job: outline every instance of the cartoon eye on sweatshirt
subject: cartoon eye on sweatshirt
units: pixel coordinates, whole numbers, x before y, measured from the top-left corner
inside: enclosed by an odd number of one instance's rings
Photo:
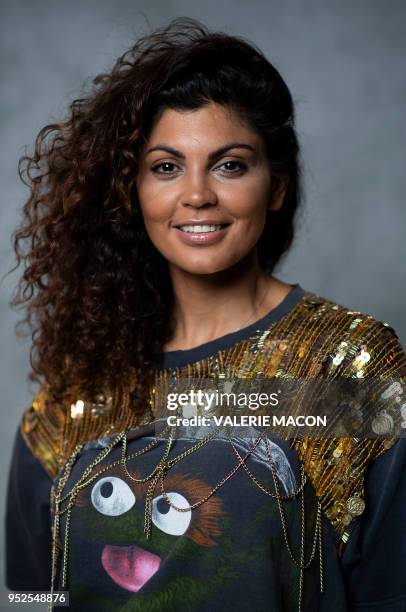
[[[91,500],[95,509],[107,516],[118,516],[126,512],[132,508],[136,501],[134,494],[128,484],[120,478],[112,476],[108,476],[98,480],[91,490]]]
[[[99,480],[93,488],[91,494],[91,500],[95,509],[107,516],[118,516],[126,512],[132,508],[136,502],[135,496],[130,487],[125,481],[117,477],[111,476],[107,476]],[[163,495],[159,495],[153,499],[152,506],[152,522],[163,532],[173,535],[182,535],[186,532],[191,520],[191,511],[190,509],[185,512],[180,512],[169,504]],[[178,508],[187,509],[190,505],[187,499],[182,495],[176,492],[170,492],[166,494],[172,504]]]

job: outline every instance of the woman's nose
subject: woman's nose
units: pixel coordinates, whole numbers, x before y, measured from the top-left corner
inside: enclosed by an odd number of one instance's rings
[[[206,205],[216,205],[218,201],[217,195],[215,191],[209,183],[209,178],[204,175],[196,174],[193,176],[185,179],[184,188],[180,201],[181,205],[199,208]]]

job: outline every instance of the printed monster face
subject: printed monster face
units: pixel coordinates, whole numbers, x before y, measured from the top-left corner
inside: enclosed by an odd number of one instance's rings
[[[103,549],[101,561],[104,569],[114,582],[127,590],[137,592],[151,577],[159,568],[161,559],[158,555],[143,549],[135,544],[123,547],[107,544]],[[94,507],[97,511],[106,516],[119,516],[130,510],[136,502],[135,496],[129,485],[123,480],[114,476],[107,476],[100,479],[93,488],[91,494],[91,500]],[[190,522],[191,510],[183,514],[175,511],[170,507],[161,513],[159,507],[163,501],[167,504],[162,496],[153,499],[152,522],[165,532],[180,535],[185,532]],[[186,499],[178,493],[169,493],[167,497],[179,507],[187,508],[188,504]]]
[[[223,514],[221,499],[210,497],[206,503],[192,510],[189,507],[210,493],[211,488],[202,480],[179,474],[165,478],[166,494],[170,500],[180,511],[170,506],[163,495],[157,492],[152,501],[152,524],[160,538],[154,537],[154,550],[150,550],[152,543],[147,541],[143,532],[146,486],[134,482],[119,468],[114,468],[95,482],[89,492],[82,491],[75,504],[86,515],[81,517],[81,522],[85,519],[88,536],[96,532],[106,535],[107,542],[102,549],[100,562],[104,570],[117,586],[132,592],[138,592],[152,577],[158,570],[164,558],[166,549],[165,542],[169,544],[174,537],[185,536],[196,545],[209,547],[216,545],[215,538],[222,533],[220,519]],[[139,539],[135,542],[124,537],[133,525],[132,533],[139,533]],[[132,477],[141,478],[141,474],[132,471]],[[145,547],[139,544],[145,541]]]
[[[93,481],[89,473],[89,484],[81,489],[75,500],[70,521],[68,567],[68,588],[75,610],[90,612],[129,611],[152,612],[158,610],[187,609],[199,611],[208,600],[221,607],[224,595],[238,607],[238,602],[246,598],[246,583],[255,584],[254,608],[275,592],[283,600],[287,610],[296,576],[296,568],[287,552],[277,504],[257,486],[242,468],[235,470],[236,456],[228,444],[216,440],[212,445],[192,454],[169,469],[162,484],[159,479],[152,493],[151,518],[151,537],[147,539],[145,531],[146,498],[152,480],[137,482],[153,472],[161,452],[143,456],[142,474],[137,459],[127,461],[128,474],[117,460],[119,448],[111,454],[105,468]],[[285,449],[270,441],[281,492],[283,496],[297,488],[296,468],[292,468]],[[260,483],[274,492],[274,480],[264,448],[259,445],[248,465]],[[286,504],[285,518],[294,542],[300,541],[300,498]],[[87,468],[96,455],[83,454],[72,471],[72,481]],[[280,582],[272,592],[272,574],[276,566]],[[244,455],[249,439],[240,441],[239,452]],[[187,448],[186,441],[177,441],[180,453]],[[172,507],[165,498],[164,492],[176,507]],[[224,480],[231,470],[233,476]],[[60,533],[64,533],[63,518]],[[215,488],[223,478],[222,486]],[[306,516],[312,518],[312,510]]]

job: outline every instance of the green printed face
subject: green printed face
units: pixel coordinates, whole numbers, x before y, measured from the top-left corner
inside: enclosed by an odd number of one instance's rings
[[[169,499],[178,509],[170,506],[162,493],[160,480],[155,486],[151,500],[151,537],[147,538],[145,530],[146,495],[152,481],[144,483],[134,482],[119,465],[106,470],[78,495],[71,516],[68,588],[74,600],[90,600],[104,610],[137,610],[144,611],[182,609],[199,610],[206,601],[219,601],[225,595],[235,602],[245,597],[246,581],[256,581],[258,575],[268,572],[272,577],[277,559],[277,573],[281,581],[276,590],[290,611],[297,604],[296,589],[290,588],[297,582],[298,574],[287,551],[277,502],[262,492],[241,469],[214,494],[210,494],[217,483],[202,475],[202,469],[197,460],[193,468],[183,471],[181,464],[164,478],[164,490]],[[300,498],[282,504],[290,536],[296,545],[295,554],[298,559],[297,545],[300,541]],[[257,464],[255,473],[270,491],[274,491],[272,475],[269,469]],[[258,603],[266,597],[270,586],[260,581],[257,588]],[[128,462],[129,476],[140,479],[142,475]],[[308,519],[314,515],[308,493]],[[312,523],[306,533],[307,542],[312,537],[313,527]]]

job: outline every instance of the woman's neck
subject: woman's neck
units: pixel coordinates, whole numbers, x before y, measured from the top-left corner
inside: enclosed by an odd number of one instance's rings
[[[178,268],[169,268],[175,297],[175,302],[172,315],[175,321],[173,337],[163,346],[163,351],[186,350],[195,347],[247,326],[259,319],[282,302],[291,289],[291,285],[285,283],[276,278],[265,273],[260,267],[258,262],[248,265],[243,262],[231,269],[208,275],[189,274]]]

